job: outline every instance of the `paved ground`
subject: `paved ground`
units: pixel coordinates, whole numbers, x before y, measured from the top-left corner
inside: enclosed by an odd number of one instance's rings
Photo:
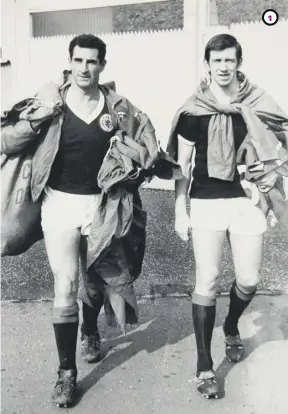
[[[128,414],[132,413],[183,414],[213,413],[256,414],[285,414],[288,402],[286,373],[288,368],[288,236],[288,211],[279,227],[266,233],[264,259],[260,289],[266,296],[258,296],[243,318],[241,328],[247,350],[246,360],[235,366],[225,361],[221,325],[227,309],[227,298],[221,296],[218,300],[218,313],[213,343],[213,353],[218,374],[226,391],[225,399],[209,402],[197,395],[194,382],[196,350],[193,331],[190,299],[170,297],[149,301],[142,295],[190,293],[194,286],[195,266],[191,243],[183,243],[175,235],[173,228],[173,191],[143,190],[142,195],[145,209],[149,212],[146,255],[142,274],[136,285],[136,293],[143,299],[139,299],[141,319],[138,327],[130,330],[126,338],[119,336],[119,332],[104,328],[104,321],[101,316],[101,330],[106,340],[104,344],[104,360],[97,365],[87,365],[78,358],[79,378],[79,401],[77,406],[69,411],[75,413]],[[53,281],[43,243],[39,243],[22,256],[2,260],[2,396],[2,414],[42,414],[59,412],[49,403],[57,366],[57,358],[50,316],[51,299],[53,295]],[[234,278],[230,250],[225,246],[219,292],[227,293]],[[282,292],[282,296],[267,296],[276,291]]]
[[[227,310],[227,298],[219,298],[217,317],[213,340],[213,353],[215,368],[225,391],[225,398],[217,401],[206,401],[195,390],[194,378],[196,358],[195,340],[192,328],[191,306],[190,299],[157,299],[153,301],[141,300],[139,304],[141,316],[139,326],[130,330],[126,338],[114,330],[104,328],[102,315],[100,323],[101,333],[105,336],[104,351],[105,358],[98,365],[88,365],[81,361],[78,348],[79,398],[77,406],[69,410],[54,408],[50,401],[57,365],[57,358],[50,320],[50,303],[2,303],[2,414],[51,414],[61,412],[69,412],[77,414],[99,413],[104,414],[192,414],[212,413],[217,414],[229,413],[238,414],[283,414],[287,413],[288,325],[288,295],[275,297],[259,296],[243,316],[240,326],[246,349],[246,359],[237,365],[230,364],[224,357],[223,337],[221,327],[222,322]]]
[[[136,284],[136,291],[138,295],[142,295],[154,293],[175,293],[191,292],[194,284],[195,269],[191,243],[184,243],[174,234],[174,193],[170,191],[163,191],[147,189],[142,191],[144,207],[148,212],[147,249],[142,274]],[[28,299],[51,298],[53,294],[53,279],[49,267],[43,243],[40,242],[29,250],[26,254],[13,258],[3,258],[2,263],[2,299]],[[275,230],[269,231],[266,236],[263,267],[260,288],[271,290],[277,290],[288,293],[288,210],[280,226]],[[230,251],[226,245],[223,256],[222,275],[219,288],[221,292],[227,292],[234,277]]]

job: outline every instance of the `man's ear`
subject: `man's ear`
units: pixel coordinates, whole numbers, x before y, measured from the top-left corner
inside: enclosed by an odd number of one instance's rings
[[[101,73],[105,68],[107,63],[108,62],[104,59],[101,65]]]
[[[204,63],[205,71],[208,73],[210,73],[210,66],[207,60],[205,59],[204,58]]]
[[[210,68],[209,64],[206,59],[205,61],[204,59],[204,72],[203,81],[207,83],[209,85],[211,83],[211,79]]]
[[[241,57],[237,66],[237,69],[241,69],[239,68],[241,67],[243,62],[243,58]]]

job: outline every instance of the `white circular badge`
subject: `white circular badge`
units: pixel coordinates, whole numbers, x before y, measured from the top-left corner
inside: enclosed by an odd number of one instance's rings
[[[113,126],[112,119],[110,114],[103,114],[100,118],[99,123],[101,128],[106,132],[111,132],[113,130]]]
[[[265,24],[270,26],[274,25],[278,22],[279,18],[278,14],[275,10],[271,9],[269,9],[265,11],[264,12],[262,15],[262,19]]]

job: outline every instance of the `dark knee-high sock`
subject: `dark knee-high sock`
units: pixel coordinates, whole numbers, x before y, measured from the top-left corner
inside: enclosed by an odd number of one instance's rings
[[[59,368],[65,370],[72,369],[76,369],[76,348],[77,344],[78,322],[78,305],[74,305],[69,307],[57,308],[53,308],[53,324],[55,337],[58,351],[59,359]]]
[[[216,300],[213,298],[203,296],[193,293],[192,305],[193,317],[194,329],[196,341],[198,358],[197,365],[197,376],[204,371],[209,371],[213,369],[213,361],[211,355],[211,343],[214,325],[215,321],[216,307]]]
[[[225,320],[224,327],[224,331],[226,335],[234,336],[239,335],[238,324],[239,319],[255,295],[256,291],[256,287],[250,294],[245,293],[239,289],[239,285],[238,287],[235,281],[234,281],[231,288],[230,293],[230,302],[228,314]]]
[[[104,304],[104,297],[103,293],[99,291],[97,295],[97,298],[93,298],[93,306],[88,305],[88,304],[83,301],[82,303],[83,305],[82,309],[83,317],[83,323],[81,329],[82,334],[86,335],[90,335],[96,332],[97,330],[97,322],[101,309]]]

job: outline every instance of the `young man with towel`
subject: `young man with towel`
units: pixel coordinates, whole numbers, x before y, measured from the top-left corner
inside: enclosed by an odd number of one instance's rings
[[[239,71],[242,61],[242,47],[232,35],[220,34],[210,39],[205,50],[205,63],[210,79],[202,82],[193,95],[175,115],[168,145],[168,153],[174,157],[182,167],[183,179],[176,182],[175,229],[183,240],[188,240],[188,231],[191,226],[196,268],[196,284],[193,296],[193,320],[198,354],[197,371],[197,388],[201,394],[207,398],[219,398],[219,384],[215,376],[211,351],[211,342],[215,319],[217,281],[220,271],[223,246],[227,235],[231,246],[234,262],[236,279],[231,287],[229,311],[223,325],[225,340],[226,355],[231,362],[239,362],[245,352],[238,328],[238,320],[253,298],[257,288],[262,258],[263,235],[267,227],[265,214],[247,196],[242,186],[237,166],[243,163],[247,171],[246,178],[254,174],[253,168],[260,171],[255,182],[260,195],[266,196],[282,177],[278,166],[287,167],[288,119],[271,98],[262,90],[249,82],[245,75]],[[192,182],[191,183],[192,155],[196,151]],[[187,212],[187,194],[190,199],[190,218]]]

